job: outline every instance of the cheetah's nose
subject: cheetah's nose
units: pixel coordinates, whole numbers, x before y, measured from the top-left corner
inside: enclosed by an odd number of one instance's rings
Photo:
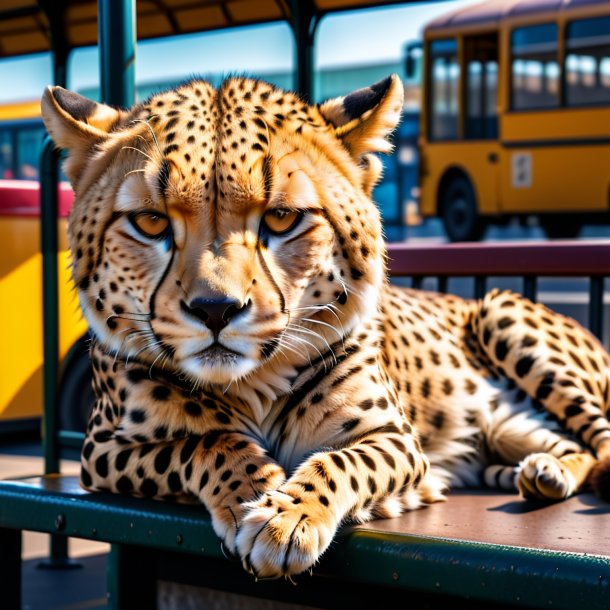
[[[187,304],[182,300],[181,307],[184,312],[202,321],[212,332],[217,339],[221,330],[228,325],[231,319],[247,310],[251,304],[250,299],[245,303],[227,297],[223,298],[215,299],[196,297]]]

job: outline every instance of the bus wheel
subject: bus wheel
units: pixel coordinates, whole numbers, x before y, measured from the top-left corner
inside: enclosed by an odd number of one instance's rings
[[[92,371],[87,344],[87,337],[83,337],[74,344],[65,360],[58,400],[60,429],[84,432],[90,412],[95,401],[95,397],[92,386]]]
[[[462,176],[458,176],[451,181],[444,190],[441,200],[441,215],[445,230],[451,242],[468,241],[477,241],[483,236],[486,226],[484,219],[479,215],[473,188],[468,179]]]
[[[551,239],[570,239],[578,237],[583,224],[581,219],[575,215],[546,215],[540,217],[540,223],[547,237]]]

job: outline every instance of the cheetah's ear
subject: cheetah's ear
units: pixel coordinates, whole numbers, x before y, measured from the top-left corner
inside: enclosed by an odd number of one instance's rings
[[[394,74],[368,87],[358,90],[345,96],[329,100],[320,105],[320,112],[336,129],[336,134],[344,143],[357,160],[367,153],[389,153],[393,149],[388,139],[400,120],[404,95],[404,87],[398,75]]]
[[[78,94],[58,86],[46,88],[41,101],[42,117],[46,128],[58,147],[69,151],[69,155],[63,170],[74,185],[83,166],[87,160],[87,153],[93,144],[107,138],[109,130],[123,116],[121,111],[88,99]]]

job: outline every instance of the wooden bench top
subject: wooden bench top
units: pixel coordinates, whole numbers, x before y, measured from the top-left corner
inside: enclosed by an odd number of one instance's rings
[[[580,495],[562,503],[547,505],[534,505],[523,502],[517,496],[483,491],[453,493],[446,502],[388,520],[380,520],[344,528],[315,571],[316,576],[341,582],[432,592],[527,606],[592,610],[610,607],[610,507],[589,494]],[[76,478],[67,476],[48,476],[0,482],[0,526],[45,532],[153,548],[174,553],[190,553],[216,560],[219,570],[225,564],[235,570],[235,564],[225,560],[207,513],[200,505],[180,505],[107,494],[91,494],[81,489]],[[298,579],[306,587],[307,574]]]

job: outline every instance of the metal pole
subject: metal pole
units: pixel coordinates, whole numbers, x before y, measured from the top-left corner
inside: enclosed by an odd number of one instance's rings
[[[294,34],[297,51],[297,63],[296,68],[297,84],[297,90],[309,101],[313,100],[314,92],[314,48],[315,34],[319,19],[314,3],[309,0],[289,0],[290,10],[290,24]]]
[[[45,474],[58,473],[60,468],[59,416],[57,403],[59,384],[59,298],[58,275],[58,214],[59,154],[55,149],[53,142],[48,136],[43,143],[40,165],[40,209],[43,297],[43,403],[44,407],[43,426],[43,443],[45,466]],[[67,63],[70,51],[65,36],[64,5],[50,0],[39,0],[39,4],[46,14],[49,24],[52,54],[53,83],[63,87],[67,86]],[[42,568],[73,568],[82,566],[70,560],[68,554],[68,542],[66,537],[50,535],[50,557],[39,564]]]
[[[603,325],[604,303],[604,278],[601,276],[593,276],[590,278],[589,297],[589,329],[599,340],[603,342]]]
[[[41,155],[40,188],[41,208],[40,212],[43,292],[43,371],[44,405],[43,432],[45,467],[46,474],[59,472],[59,448],[56,441],[58,416],[57,405],[59,357],[58,269],[58,223],[57,218],[59,209],[58,202],[58,153],[51,138],[47,137],[44,142]]]
[[[124,107],[130,107],[135,101],[135,64],[136,42],[136,17],[135,0],[98,0],[98,37],[100,52],[100,73],[102,101],[108,104]]]

